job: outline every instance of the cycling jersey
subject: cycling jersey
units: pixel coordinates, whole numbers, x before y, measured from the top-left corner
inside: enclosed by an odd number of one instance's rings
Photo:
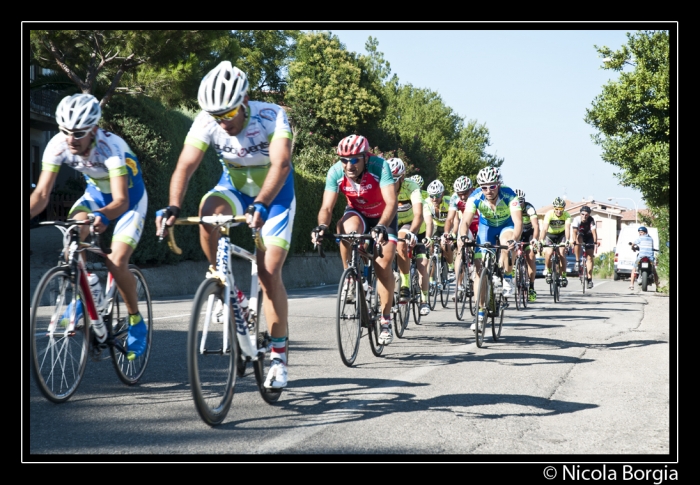
[[[405,224],[411,225],[414,217],[413,204],[423,204],[422,198],[418,184],[412,180],[404,179],[399,190],[397,197],[398,204],[397,215],[399,228]],[[425,232],[425,221],[423,220],[420,227],[419,233]]]
[[[50,140],[44,152],[42,162],[42,170],[59,173],[61,165],[66,165],[82,173],[87,183],[86,192],[70,209],[69,214],[76,212],[95,212],[112,202],[110,178],[127,175],[129,203],[127,210],[115,220],[113,240],[121,241],[135,248],[141,236],[147,208],[148,199],[143,180],[141,167],[137,157],[122,138],[99,127],[87,156],[72,154],[69,150],[65,135],[59,133]]]
[[[365,163],[365,168],[360,177],[359,183],[351,180],[345,176],[343,164],[339,161],[329,169],[326,179],[325,191],[340,192],[344,194],[350,207],[368,218],[379,218],[382,214],[386,205],[380,188],[390,185],[394,185],[394,180],[389,165],[382,157],[372,156]]]
[[[512,189],[506,186],[501,186],[497,198],[494,208],[492,208],[487,200],[481,188],[477,188],[468,199],[466,203],[466,210],[473,212],[479,211],[479,224],[497,228],[509,226],[513,226],[513,223],[510,212],[511,208],[515,208],[521,210],[518,197]]]
[[[205,151],[209,145],[213,146],[217,154],[225,175],[235,190],[255,198],[259,193],[270,167],[269,148],[271,141],[280,138],[293,138],[286,112],[279,105],[258,101],[249,101],[247,109],[249,114],[242,132],[236,136],[230,136],[209,113],[202,111],[196,117],[184,142]],[[292,172],[285,184],[291,182]]]
[[[571,227],[578,230],[579,234],[586,236],[585,235],[591,234],[591,230],[596,228],[596,224],[594,219],[589,215],[586,221],[583,221],[580,215],[574,218],[572,222]]]
[[[435,199],[429,198],[424,205],[424,217],[430,215],[433,219],[434,225],[438,228],[443,228],[446,220],[450,205],[450,196],[443,195],[436,211],[434,201]]]
[[[466,202],[461,199],[457,193],[455,193],[451,196],[449,204],[449,208],[457,211],[458,216],[461,222],[462,216],[466,207]],[[476,211],[469,225],[469,229],[471,233],[475,236],[478,230],[479,220],[479,213],[480,212]]]
[[[565,224],[567,220],[571,220],[570,214],[566,211],[562,212],[561,216],[556,216],[554,209],[548,211],[545,215],[544,220],[544,224],[548,226],[547,234],[557,235],[562,233],[566,230]]]
[[[533,229],[532,223],[532,219],[537,220],[537,215],[536,210],[533,205],[526,201],[524,209],[521,205],[522,213],[522,222],[523,232],[532,231]]]

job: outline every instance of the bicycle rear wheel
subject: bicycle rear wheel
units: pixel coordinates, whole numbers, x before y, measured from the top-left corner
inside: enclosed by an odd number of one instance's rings
[[[420,312],[420,308],[422,300],[422,295],[421,288],[419,280],[419,275],[418,270],[414,267],[411,271],[411,303],[414,323],[417,325],[420,325],[421,316]]]
[[[398,287],[394,293],[394,301],[396,304],[398,310],[396,315],[393,319],[395,335],[399,338],[402,338],[405,329],[408,323],[408,319],[410,318],[411,304],[411,299],[405,303],[400,303]]]
[[[437,288],[440,281],[440,276],[438,273],[438,263],[437,256],[431,256],[428,267],[429,288],[428,301],[431,310],[435,310],[435,307],[437,302],[438,288]]]
[[[440,281],[441,285],[440,294],[441,304],[443,308],[446,308],[448,304],[451,289],[451,285],[448,274],[449,270],[446,261],[442,260],[441,269]]]
[[[54,403],[63,403],[75,393],[82,379],[86,367],[89,344],[89,335],[84,310],[77,315],[73,326],[69,324],[70,317],[64,321],[64,315],[68,316],[71,312],[65,313],[71,301],[75,305],[76,298],[84,299],[82,292],[72,279],[68,266],[57,266],[46,272],[37,286],[31,304],[30,324],[31,346],[31,366],[35,381],[43,396]]]
[[[529,295],[529,284],[530,282],[527,270],[527,264],[523,258],[518,258],[516,265],[516,306],[518,310],[527,308],[527,304]]]
[[[375,275],[373,279],[372,292],[370,303],[372,311],[369,311],[366,321],[368,337],[372,353],[377,357],[381,355],[385,346],[379,343],[378,338],[381,331],[381,300],[377,291],[377,280]]]
[[[212,315],[218,300],[223,303],[225,288],[217,278],[209,278],[201,283],[194,298],[187,342],[187,353],[188,375],[195,406],[201,418],[211,426],[218,425],[224,420],[232,402],[237,374],[235,368],[238,350],[236,343],[235,315],[230,314],[227,324],[212,323]]]
[[[347,366],[352,366],[358,354],[360,341],[362,330],[362,309],[360,297],[356,297],[353,302],[347,303],[343,295],[352,292],[351,284],[354,287],[355,295],[360,295],[359,284],[354,268],[350,267],[343,271],[338,289],[336,319],[336,337],[339,351],[342,362]]]
[[[496,342],[500,339],[503,321],[504,311],[504,298],[501,294],[495,297],[493,304],[494,310],[491,316],[491,321],[492,337],[494,342]]]
[[[130,264],[128,269],[136,279],[136,289],[139,311],[148,328],[147,345],[143,354],[131,361],[127,359],[126,355],[129,324],[128,312],[119,291],[116,291],[110,315],[106,322],[113,339],[113,345],[109,346],[110,353],[115,370],[120,380],[127,385],[132,385],[137,383],[143,375],[149,361],[152,345],[153,325],[151,296],[144,276],[137,266]]]
[[[252,335],[257,335],[258,359],[253,362],[254,372],[258,389],[261,396],[266,403],[273,404],[277,402],[282,394],[283,388],[266,388],[264,384],[272,362],[270,354],[271,352],[271,343],[272,339],[268,329],[267,321],[264,314],[263,303],[264,294],[261,288],[258,292],[257,312],[254,327]],[[289,362],[289,323],[287,323],[287,332],[285,346],[287,365]],[[359,295],[359,293],[354,294]],[[264,355],[259,354],[264,353]]]
[[[482,300],[482,294],[485,308],[484,319],[480,322],[477,314],[474,318],[475,324],[475,331],[474,329],[477,347],[482,347],[484,341],[485,325],[489,315],[489,311],[491,303],[492,293],[491,272],[485,269],[482,272],[476,296],[476,302],[477,308]]]

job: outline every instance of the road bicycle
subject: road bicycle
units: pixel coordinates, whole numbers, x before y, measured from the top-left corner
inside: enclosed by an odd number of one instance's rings
[[[502,327],[504,312],[508,305],[506,298],[502,295],[503,281],[503,272],[498,263],[500,250],[508,250],[508,246],[500,245],[492,245],[488,242],[481,244],[474,243],[474,246],[482,249],[482,264],[481,273],[476,295],[476,305],[485,310],[484,319],[479,321],[478,314],[474,316],[474,330],[477,347],[482,347],[484,342],[486,321],[490,319],[493,339],[496,343],[500,338]],[[495,275],[500,281],[500,291],[495,290],[493,279]]]
[[[448,267],[440,246],[441,235],[435,235],[427,239],[432,240],[432,254],[429,261],[427,273],[430,281],[429,286],[429,295],[428,300],[431,310],[434,310],[437,302],[437,296],[439,292],[441,303],[443,308],[447,307],[451,288],[450,284]],[[454,240],[450,234],[447,239],[450,241]]]
[[[31,367],[34,379],[44,397],[55,403],[65,402],[75,393],[84,375],[88,355],[95,361],[103,360],[102,352],[108,350],[111,361],[119,379],[128,386],[136,384],[143,376],[151,355],[153,328],[151,296],[145,278],[137,265],[129,264],[129,271],[135,277],[139,311],[148,328],[146,348],[142,355],[131,360],[127,358],[127,341],[129,325],[128,312],[111,273],[107,273],[103,304],[99,308],[90,289],[87,266],[84,257],[88,252],[104,258],[112,249],[101,247],[98,234],[94,230],[94,216],[86,220],[46,221],[38,224],[56,226],[63,234],[63,248],[57,265],[46,272],[38,283],[32,300],[30,313],[31,357]],[[80,236],[81,226],[89,226],[89,236],[82,242]]]
[[[455,310],[457,319],[462,321],[465,309],[468,303],[472,317],[476,312],[476,305],[474,299],[474,290],[473,273],[474,269],[473,260],[473,252],[474,242],[468,240],[468,236],[461,236],[463,244],[461,249],[460,264],[455,285]]]
[[[336,313],[336,337],[341,360],[348,367],[353,365],[358,354],[361,337],[367,337],[372,353],[378,357],[382,354],[385,345],[378,342],[381,331],[381,303],[377,289],[377,280],[374,268],[374,257],[365,249],[366,243],[372,244],[379,257],[383,256],[381,245],[376,243],[370,234],[359,234],[352,232],[348,234],[335,234],[326,236],[334,238],[336,242],[347,241],[352,245],[347,267],[342,273],[338,287]],[[392,305],[392,319],[396,322],[398,318],[398,291],[395,287]],[[321,244],[315,244],[320,256],[326,257]]]
[[[397,337],[402,338],[404,331],[407,327],[412,313],[414,323],[420,325],[421,316],[420,311],[422,296],[420,281],[420,276],[417,267],[418,263],[414,251],[415,247],[408,246],[408,257],[410,261],[409,279],[410,283],[410,293],[409,300],[404,304],[399,303],[399,317],[404,321],[403,328],[399,331],[395,325]],[[395,270],[399,276],[398,263],[396,257],[394,261]],[[397,282],[397,292],[400,288],[400,277]],[[398,238],[405,240],[408,245],[411,242],[408,238]]]
[[[219,425],[225,418],[231,406],[237,377],[244,377],[248,361],[252,363],[257,387],[263,400],[269,404],[275,404],[282,394],[283,388],[266,388],[264,384],[271,364],[271,340],[262,308],[264,294],[258,283],[257,250],[264,251],[265,247],[258,229],[252,229],[255,251],[251,252],[231,242],[230,228],[246,221],[246,215],[213,215],[177,218],[174,225],[190,225],[209,224],[219,227],[220,233],[217,247],[216,268],[210,267],[194,297],[188,333],[187,346],[188,377],[196,409],[203,420],[211,426]],[[247,318],[238,303],[236,280],[230,263],[233,255],[251,263],[251,275]],[[175,242],[174,227],[169,227],[168,242],[171,250],[177,254],[183,253]],[[289,359],[289,332],[287,328],[286,342],[287,360]],[[216,314],[217,307],[223,308],[223,315]],[[217,323],[220,317],[222,323]]]
[[[392,269],[395,281],[395,300],[398,306],[398,319],[393,319],[394,327],[394,335],[399,338],[402,338],[404,331],[407,326],[411,311],[411,296],[409,296],[409,300],[403,303],[400,301],[401,273],[398,264],[398,248],[397,251],[392,262]],[[412,259],[412,248],[408,247],[408,257]],[[408,245],[411,241],[406,238],[398,238],[399,240],[403,239]],[[408,290],[411,291],[410,285]]]
[[[540,248],[553,248],[550,258],[551,279],[550,286],[550,295],[552,295],[555,303],[556,302],[560,301],[561,274],[560,269],[560,261],[558,255],[558,248],[562,247],[566,247],[566,243],[561,243],[557,244],[551,245],[542,244]],[[564,272],[566,271],[566,267],[564,267]]]
[[[594,250],[594,255],[597,251],[597,245],[593,243],[587,243],[584,245],[574,242],[573,245],[578,245],[583,246],[583,250],[580,257],[578,264],[578,273],[582,288],[582,293],[585,294],[587,287],[587,276],[586,253],[587,250],[593,248]]]
[[[527,308],[528,298],[529,298],[530,280],[527,260],[525,256],[524,249],[529,243],[520,241],[522,242],[517,243],[515,253],[516,254],[514,266],[514,276],[516,308],[519,310]]]

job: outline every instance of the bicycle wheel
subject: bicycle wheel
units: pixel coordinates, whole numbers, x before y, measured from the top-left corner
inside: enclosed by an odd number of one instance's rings
[[[272,339],[268,329],[267,321],[264,314],[263,307],[263,299],[264,295],[261,288],[258,293],[257,316],[255,320],[253,332],[252,334],[257,336],[258,358],[253,363],[254,372],[258,389],[261,396],[266,403],[273,404],[277,402],[282,394],[283,388],[266,388],[264,384],[272,362],[270,354],[271,344]],[[287,363],[289,363],[289,329],[287,325],[287,332],[285,346]],[[259,354],[264,351],[264,356]],[[354,294],[359,295],[359,293]]]
[[[559,300],[560,284],[560,277],[558,272],[558,268],[554,268],[553,272],[552,279],[553,292],[554,302],[558,302]]]
[[[519,258],[516,265],[516,292],[517,290],[516,299],[516,306],[518,310],[527,308],[527,304],[528,302],[530,281],[527,269],[527,264],[524,258]]]
[[[356,297],[354,302],[348,303],[342,297],[343,293],[347,293],[351,291],[350,284],[355,286],[355,295],[360,295],[359,288],[359,284],[356,277],[354,268],[350,267],[343,271],[338,289],[337,301],[336,324],[336,335],[338,347],[341,359],[346,366],[352,366],[358,354],[360,338],[362,333],[362,313],[361,300]]]
[[[218,425],[224,420],[232,402],[237,374],[235,370],[238,350],[236,343],[235,316],[230,314],[228,324],[219,324],[212,321],[212,314],[218,300],[223,302],[225,288],[218,279],[213,278],[202,281],[194,298],[187,342],[187,360],[189,381],[196,409],[203,420],[211,426]]]
[[[376,275],[374,275],[370,303],[371,311],[368,311],[366,315],[366,323],[369,342],[373,354],[378,357],[382,354],[384,348],[384,344],[379,344],[378,338],[381,330],[380,326],[381,316],[381,302],[377,290],[377,282]]]
[[[429,287],[428,302],[431,310],[435,310],[435,308],[437,301],[438,290],[438,286],[440,279],[440,275],[437,273],[439,268],[437,256],[431,256],[428,267]]]
[[[394,332],[397,338],[401,338],[408,323],[408,319],[410,318],[410,313],[411,299],[405,303],[400,303],[399,296],[399,287],[395,287],[394,298],[394,302],[397,309],[397,313],[393,319],[394,327]]]
[[[416,268],[412,268],[411,273],[411,303],[414,323],[417,325],[420,325],[421,316],[420,311],[421,301],[422,303],[421,288],[419,278],[419,274]]]
[[[84,312],[78,312],[73,329],[67,322],[63,323],[63,318],[70,303],[83,298],[82,292],[72,279],[69,268],[65,266],[57,266],[46,272],[37,286],[31,304],[30,328],[31,342],[31,366],[35,381],[42,394],[49,400],[55,403],[66,402],[75,392],[82,379],[86,366],[90,340]]]
[[[463,315],[469,299],[468,292],[468,282],[469,278],[468,265],[463,261],[460,266],[455,284],[455,311],[457,319],[461,321],[463,320]]]
[[[504,313],[503,302],[503,297],[504,296],[500,295],[495,298],[495,310],[493,314],[492,312],[491,319],[492,337],[494,342],[496,342],[500,339],[502,327]]]
[[[485,325],[489,315],[490,301],[492,292],[491,275],[490,271],[484,269],[482,272],[477,292],[476,299],[477,307],[482,300],[482,294],[483,296],[484,306],[485,310],[484,319],[479,323],[478,314],[474,317],[475,325],[475,330],[474,330],[477,346],[482,347],[484,341]]]
[[[446,262],[442,260],[441,267],[441,274],[440,281],[441,285],[440,292],[441,304],[443,308],[446,308],[448,304],[451,287],[448,274],[449,270]]]
[[[149,361],[152,344],[153,326],[151,296],[145,278],[137,266],[130,264],[128,269],[136,279],[136,288],[138,303],[138,307],[142,317],[148,328],[147,345],[143,354],[131,361],[126,358],[126,350],[129,325],[128,312],[119,291],[116,291],[110,315],[105,321],[110,331],[114,344],[109,346],[112,362],[118,377],[126,385],[136,384],[142,376]]]

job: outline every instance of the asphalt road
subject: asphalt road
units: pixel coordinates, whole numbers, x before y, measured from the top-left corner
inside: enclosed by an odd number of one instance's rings
[[[290,351],[289,384],[276,405],[267,405],[258,394],[252,371],[237,381],[233,405],[224,423],[212,429],[198,417],[189,391],[185,351],[191,296],[155,300],[153,355],[141,384],[129,388],[119,382],[109,361],[90,361],[81,387],[67,403],[56,405],[44,399],[31,381],[26,354],[23,358],[23,462],[119,461],[271,461],[279,462],[352,461],[490,461],[494,455],[517,462],[533,454],[545,462],[579,454],[604,461],[650,459],[662,462],[677,452],[675,379],[677,322],[669,319],[669,296],[628,291],[626,281],[600,280],[583,296],[577,283],[563,290],[560,303],[554,303],[541,279],[536,280],[540,299],[521,312],[513,305],[506,311],[501,341],[493,342],[489,332],[483,348],[477,348],[468,324],[455,319],[453,304],[430,313],[418,327],[412,320],[402,339],[395,338],[380,357],[373,356],[364,338],[354,367],[348,368],[340,361],[335,338],[335,286],[290,291]]]

